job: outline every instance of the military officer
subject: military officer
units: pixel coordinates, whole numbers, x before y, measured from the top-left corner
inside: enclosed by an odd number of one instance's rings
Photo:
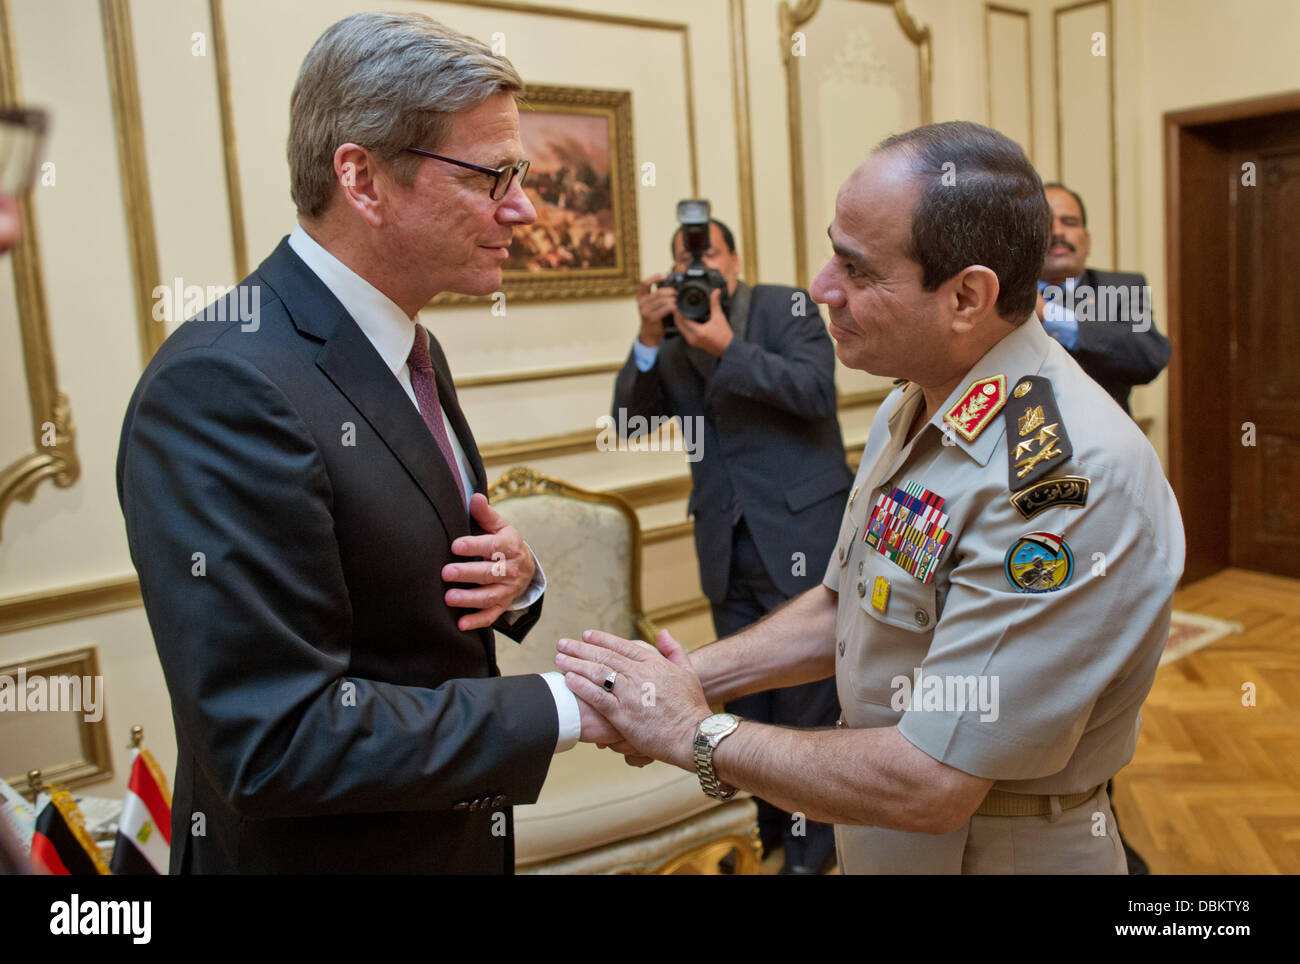
[[[594,631],[560,643],[557,661],[571,689],[619,730],[630,763],[661,759],[698,772],[704,792],[723,799],[740,787],[813,819],[835,823],[841,868],[847,873],[1125,873],[1125,860],[1104,785],[1134,754],[1140,713],[1167,636],[1173,590],[1183,568],[1184,542],[1177,506],[1148,441],[1035,319],[1036,280],[1050,232],[1050,212],[1037,174],[1014,142],[980,125],[958,122],[921,127],[883,142],[842,186],[829,232],[835,254],[812,286],[813,297],[827,305],[837,354],[849,366],[901,379],[876,415],[823,582],[744,633],[687,655],[663,632],[659,651]],[[834,673],[844,714],[839,729],[800,732],[711,713],[708,705],[769,685],[790,685]]]

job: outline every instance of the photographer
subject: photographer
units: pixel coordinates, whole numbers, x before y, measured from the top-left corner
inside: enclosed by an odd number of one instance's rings
[[[635,415],[696,418],[699,458],[690,461],[693,485],[687,512],[693,514],[700,578],[719,638],[735,633],[815,584],[830,554],[853,475],[846,465],[834,384],[834,349],[817,307],[805,291],[774,285],[749,286],[739,280],[740,263],[730,229],[708,216],[707,202],[681,202],[678,219],[684,223],[671,240],[675,271],[646,279],[639,291],[640,333],[615,384],[614,419],[622,427]],[[805,727],[832,726],[840,715],[833,678],[813,683],[750,695],[727,705],[728,710],[757,721]],[[834,840],[829,825],[802,821],[759,800],[760,826],[765,852],[785,842],[785,873],[818,873],[834,860]]]

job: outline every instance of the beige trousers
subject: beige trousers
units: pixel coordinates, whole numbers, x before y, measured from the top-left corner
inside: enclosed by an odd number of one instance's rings
[[[1104,783],[1091,799],[1078,806],[1053,815],[1022,817],[973,816],[965,826],[950,834],[939,836],[895,831],[874,827],[836,826],[837,847],[842,874],[1127,874],[1127,864]]]

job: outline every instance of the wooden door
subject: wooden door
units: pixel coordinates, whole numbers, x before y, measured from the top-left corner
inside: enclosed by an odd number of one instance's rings
[[[1237,436],[1230,445],[1229,561],[1234,566],[1300,578],[1300,231],[1300,127],[1292,113],[1237,126],[1230,134],[1229,199],[1228,290],[1232,293],[1228,359],[1230,432]]]

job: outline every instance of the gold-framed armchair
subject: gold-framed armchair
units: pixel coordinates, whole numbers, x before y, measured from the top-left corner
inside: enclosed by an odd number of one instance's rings
[[[521,873],[716,873],[719,858],[734,852],[736,873],[758,873],[759,855],[755,804],[746,796],[722,804],[702,794],[696,775],[660,762],[639,769],[627,766],[619,754],[583,743],[554,757],[537,804],[515,808],[516,869]],[[497,659],[503,675],[553,672],[556,640],[595,627],[629,638],[653,640],[657,631],[643,613],[641,601],[641,530],[634,509],[618,495],[587,490],[521,466],[509,470],[488,489],[489,500],[520,531],[540,560],[548,581],[542,616],[521,645],[497,635]]]

